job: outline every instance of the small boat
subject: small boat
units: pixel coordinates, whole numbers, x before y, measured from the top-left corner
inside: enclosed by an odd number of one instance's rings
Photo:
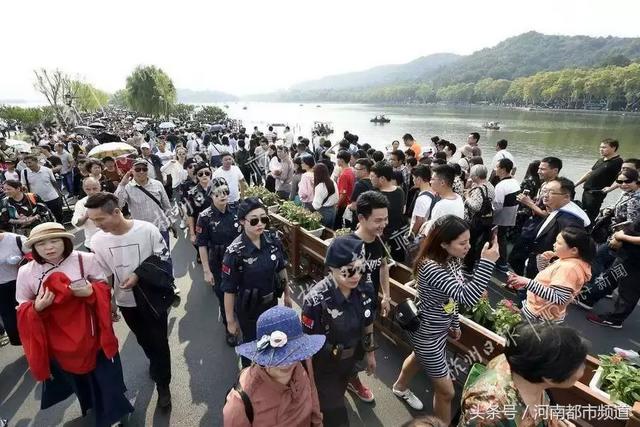
[[[225,108],[229,108],[229,105],[225,104],[224,107]]]
[[[325,122],[315,121],[312,130],[312,135],[321,137],[325,137],[328,136],[334,132],[334,131],[330,122]]]
[[[380,115],[370,119],[370,122],[375,123],[389,123],[391,120],[384,115]]]
[[[247,106],[243,106],[242,110],[243,108],[243,110],[247,110]]]
[[[316,108],[320,108],[322,106],[320,105],[316,105]]]
[[[303,106],[303,104],[299,104],[299,106]]]
[[[494,130],[498,130],[500,129],[499,122],[495,121],[490,121],[492,122],[487,122],[483,124],[483,128],[485,129]]]

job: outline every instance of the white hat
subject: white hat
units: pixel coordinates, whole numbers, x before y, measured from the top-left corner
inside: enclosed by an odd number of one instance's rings
[[[141,149],[144,148],[150,149],[151,148],[149,144],[150,143],[144,142],[140,144],[140,147]]]

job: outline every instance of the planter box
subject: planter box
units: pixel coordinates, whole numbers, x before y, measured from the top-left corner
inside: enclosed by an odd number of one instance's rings
[[[302,230],[316,237],[320,238],[322,235],[325,228],[324,226],[314,230],[307,230],[303,228]]]
[[[273,205],[266,208],[268,209],[268,213],[272,213],[277,214],[279,211],[280,206],[278,205]]]
[[[604,379],[603,377],[604,369],[599,366],[589,384],[589,386],[594,392],[608,400],[610,400],[610,394],[601,389],[601,386]],[[616,405],[629,407],[631,406],[619,400],[614,402]]]

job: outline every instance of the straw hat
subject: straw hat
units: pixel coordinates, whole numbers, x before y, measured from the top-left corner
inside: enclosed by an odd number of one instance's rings
[[[63,225],[55,222],[47,222],[38,225],[32,229],[25,244],[26,248],[31,248],[36,243],[43,240],[55,238],[70,238],[73,242],[74,235],[66,231]]]

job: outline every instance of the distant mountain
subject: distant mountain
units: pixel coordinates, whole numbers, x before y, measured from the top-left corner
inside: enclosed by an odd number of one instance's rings
[[[443,53],[425,56],[405,64],[380,66],[362,71],[328,76],[320,79],[296,84],[288,90],[254,97],[263,100],[360,102],[412,102],[418,100],[435,99],[436,91],[441,88],[461,83],[475,83],[486,78],[510,82],[519,77],[531,76],[537,73],[567,69],[603,67],[608,65],[625,66],[634,61],[640,61],[640,38],[599,37],[547,35],[532,31],[505,40],[493,47],[483,49],[466,56]],[[420,95],[414,94],[418,85],[425,87]],[[431,89],[434,95],[427,95]]]
[[[454,64],[445,65],[434,73],[427,71],[421,76],[421,80],[432,81],[438,86],[464,82],[475,82],[484,78],[503,79],[513,80],[518,77],[528,76],[541,71],[553,71],[568,68],[589,68],[606,64],[610,58],[621,55],[630,59],[640,58],[640,38],[599,37],[547,35],[532,31],[505,40],[491,48],[486,48],[461,58]]]
[[[204,103],[215,102],[236,101],[239,99],[234,95],[219,91],[203,90],[177,89],[177,101],[183,103]]]
[[[293,86],[290,90],[297,91],[319,90],[330,89],[336,90],[354,88],[359,88],[391,84],[418,79],[425,75],[433,72],[443,66],[451,64],[459,60],[461,56],[449,53],[439,53],[421,57],[405,64],[385,65],[372,68],[367,70],[329,76],[316,80],[300,83]]]

